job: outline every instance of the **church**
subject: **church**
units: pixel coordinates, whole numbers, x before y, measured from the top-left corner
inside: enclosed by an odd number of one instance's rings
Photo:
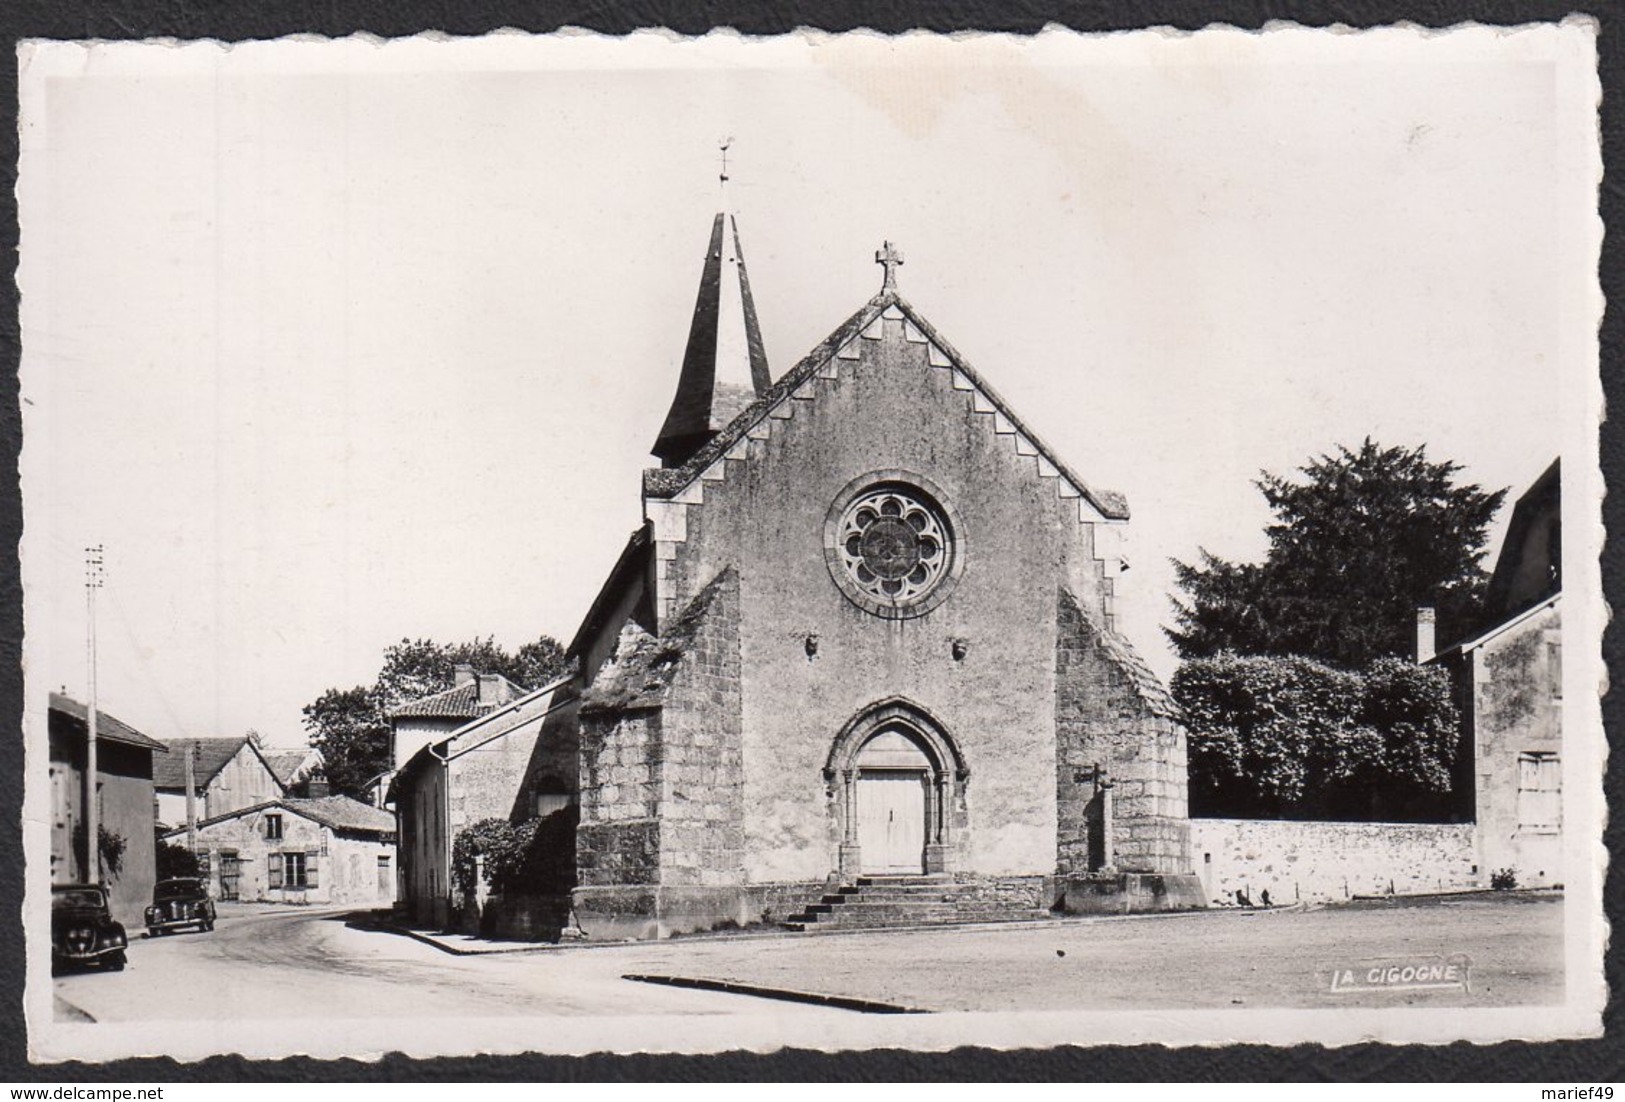
[[[777,379],[768,365],[735,217],[715,215],[681,371],[642,486],[644,522],[629,539],[570,646],[579,671],[555,701],[537,743],[531,773],[575,786],[578,808],[573,919],[587,938],[652,937],[722,926],[828,918],[832,902],[889,884],[981,914],[1029,916],[1101,891],[1117,900],[1151,882],[1159,900],[1194,882],[1190,862],[1185,735],[1169,694],[1113,624],[1127,502],[1073,472],[898,290],[902,255],[889,242],[877,253],[881,290]]]

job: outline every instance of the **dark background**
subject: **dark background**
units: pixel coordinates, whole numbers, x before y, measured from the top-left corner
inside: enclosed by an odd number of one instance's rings
[[[1557,20],[1582,9],[1598,19],[1604,155],[1602,289],[1609,302],[1600,340],[1605,396],[1610,409],[1625,409],[1625,386],[1619,372],[1625,278],[1620,241],[1621,71],[1625,53],[1625,14],[1617,0],[1582,5],[1559,2],[1220,2],[1205,0],[1117,3],[1050,0],[914,0],[889,3],[723,0],[534,3],[494,0],[4,0],[0,80],[9,117],[0,131],[0,164],[5,166],[3,249],[15,258],[18,236],[16,194],[17,39],[266,38],[291,34],[407,36],[428,30],[473,36],[506,26],[542,34],[569,25],[616,35],[654,26],[697,35],[719,25],[766,36],[808,25],[834,32],[862,27],[885,32],[979,30],[1031,33],[1052,22],[1085,32],[1163,26],[1193,30],[1215,22],[1256,29],[1273,20],[1359,27],[1404,21],[1436,29],[1467,21],[1506,25]],[[20,912],[23,887],[21,820],[24,768],[21,737],[0,739],[0,972],[8,980],[0,1009],[0,1081],[27,1085],[196,1081],[764,1080],[941,1081],[961,1080],[1202,1081],[1516,1081],[1562,1085],[1625,1081],[1618,1000],[1604,1013],[1608,1036],[1596,1041],[1531,1044],[1420,1046],[1169,1049],[1153,1046],[999,1052],[963,1048],[949,1053],[880,1052],[834,1055],[792,1050],[770,1055],[468,1058],[416,1061],[394,1056],[375,1063],[294,1059],[262,1063],[224,1056],[193,1064],[151,1058],[101,1065],[29,1066],[21,1000],[25,964]],[[22,613],[19,565],[13,553],[0,568],[0,694],[20,729]],[[16,283],[5,280],[0,335],[8,364],[0,377],[0,453],[7,471],[15,472],[21,437],[16,374],[19,350]],[[1615,814],[1604,835],[1615,862],[1604,889],[1607,915],[1620,928],[1622,816]],[[15,549],[23,523],[16,474],[8,472],[0,499],[0,541]],[[1625,433],[1615,421],[1602,426],[1600,453],[1611,490],[1625,474]],[[1620,550],[1611,540],[1602,557],[1605,593],[1611,606],[1621,606]],[[1625,806],[1625,753],[1614,753],[1604,781],[1611,808]],[[1605,633],[1604,652],[1612,680],[1621,684],[1619,624]],[[1625,496],[1615,491],[1602,507],[1610,531],[1621,526]],[[1619,693],[1603,700],[1605,727],[1612,732],[1621,716]],[[1618,947],[1606,958],[1609,987],[1622,986]]]

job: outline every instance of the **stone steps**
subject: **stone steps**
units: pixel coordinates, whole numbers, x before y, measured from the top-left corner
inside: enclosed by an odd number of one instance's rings
[[[1003,904],[980,897],[973,887],[941,876],[859,877],[854,885],[844,885],[781,924],[788,930],[901,928],[974,923],[1028,920],[1049,917],[1048,910]]]

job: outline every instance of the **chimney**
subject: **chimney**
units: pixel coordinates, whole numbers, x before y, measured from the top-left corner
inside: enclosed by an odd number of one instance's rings
[[[476,679],[476,675],[471,664],[465,663],[457,663],[454,667],[454,687],[459,687],[473,683]]]
[[[507,702],[507,686],[505,680],[501,675],[493,673],[483,673],[478,675],[478,704],[483,707],[488,706],[496,706]]]
[[[305,780],[304,785],[306,798],[318,799],[330,796],[330,786],[324,772],[318,769],[311,772]]]
[[[1420,664],[1429,661],[1436,653],[1436,610],[1431,607],[1421,607],[1416,610],[1416,661]]]

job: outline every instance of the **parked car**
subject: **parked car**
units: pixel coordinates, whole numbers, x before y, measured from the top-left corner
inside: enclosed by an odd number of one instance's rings
[[[152,905],[145,909],[145,921],[149,936],[155,937],[179,928],[191,926],[201,931],[213,930],[216,916],[214,904],[209,896],[204,881],[196,878],[175,878],[161,881],[155,885]]]
[[[74,964],[97,964],[109,970],[118,971],[125,968],[127,941],[125,928],[111,917],[106,889],[97,885],[74,884],[52,886],[52,967]]]

